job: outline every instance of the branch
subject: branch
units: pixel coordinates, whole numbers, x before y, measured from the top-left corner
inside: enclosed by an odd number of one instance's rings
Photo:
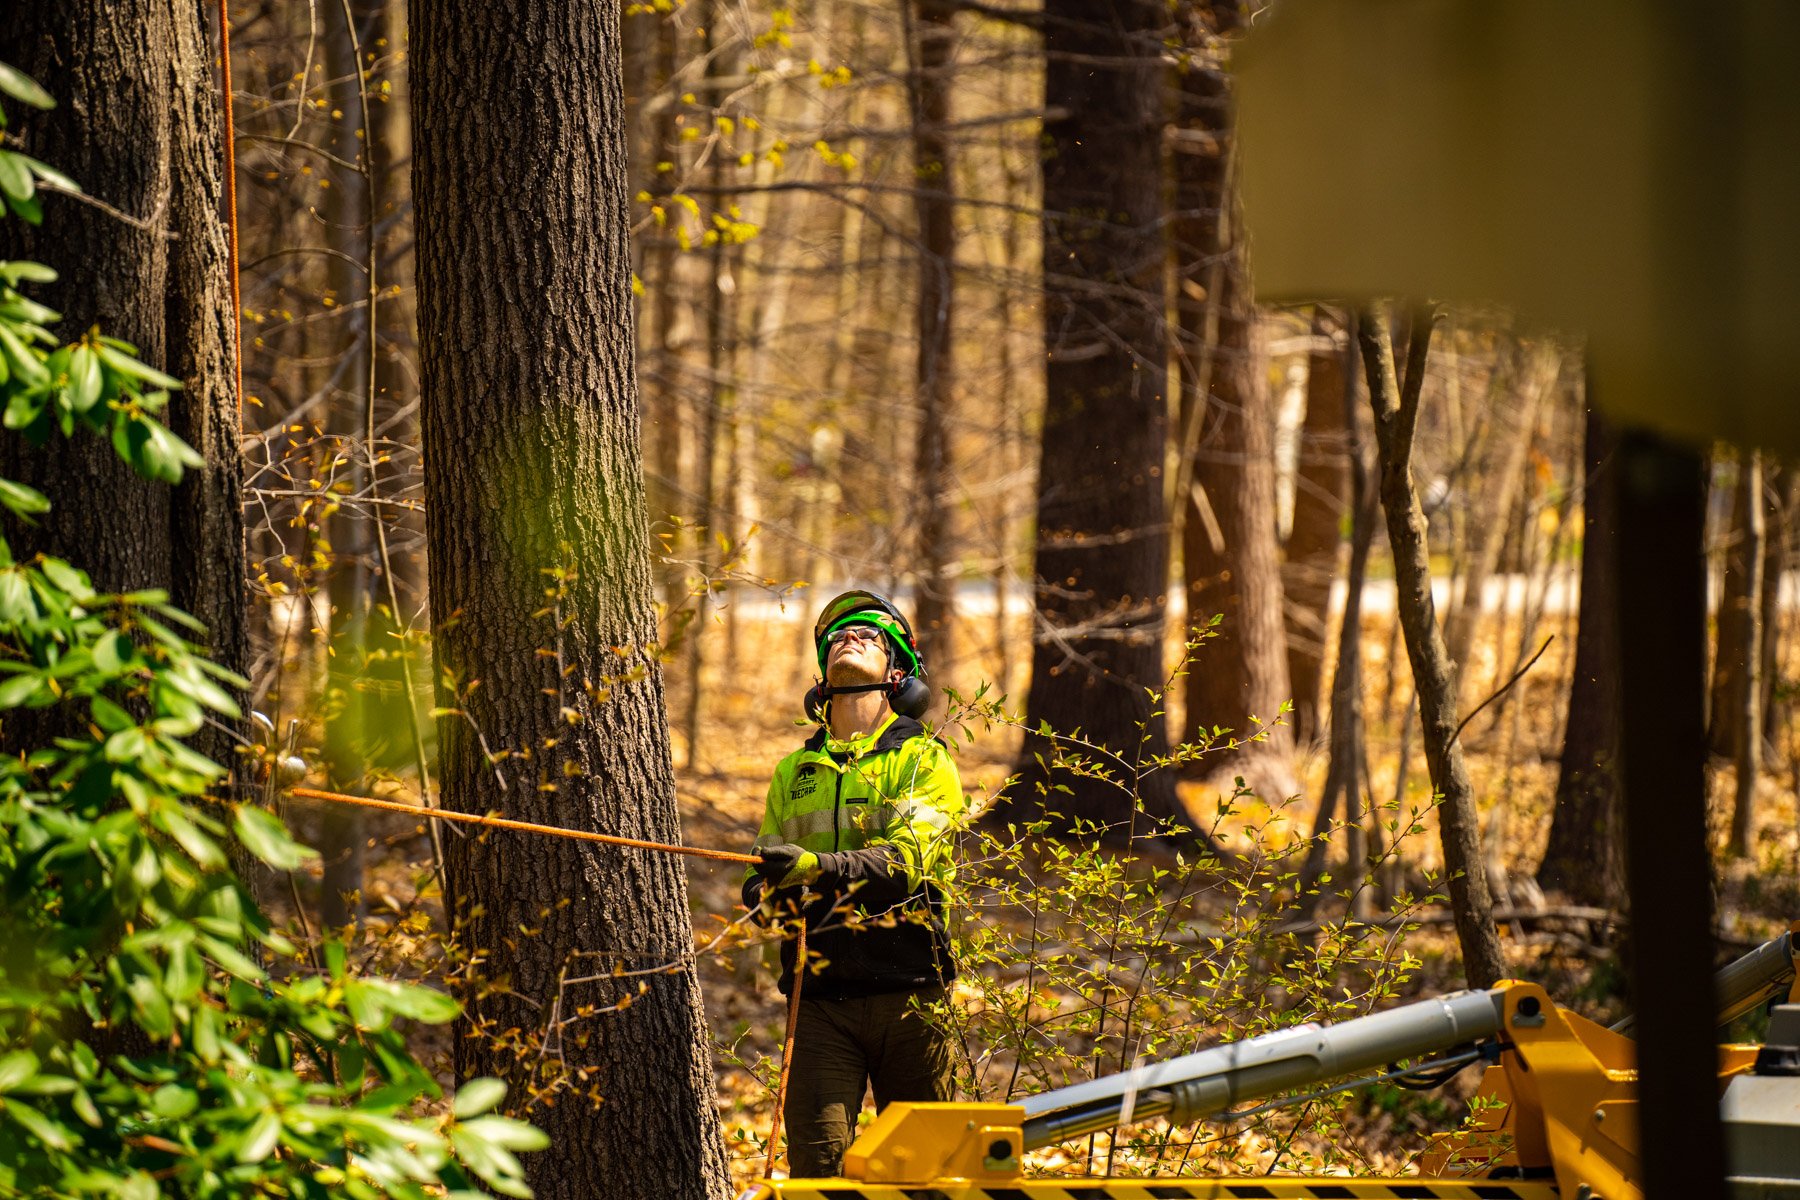
[[[1451,740],[1456,741],[1465,727],[1479,712],[1509,691],[1529,670],[1542,656],[1554,640],[1554,635],[1550,635],[1539,649],[1508,681],[1469,712],[1458,725],[1452,735]]]

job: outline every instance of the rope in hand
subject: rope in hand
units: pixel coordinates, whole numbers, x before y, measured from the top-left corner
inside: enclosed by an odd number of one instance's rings
[[[288,794],[299,797],[403,813],[412,816],[649,850],[728,862],[755,864],[763,861],[758,855],[678,845],[544,825],[491,816],[484,816],[333,792],[302,786],[287,788]]]
[[[806,958],[806,925],[802,918],[796,937],[796,953],[792,987],[789,999],[786,1036],[783,1047],[781,1067],[775,1094],[774,1110],[763,1177],[770,1178],[777,1158],[779,1141],[782,1128],[785,1097],[791,1069],[801,990]]]

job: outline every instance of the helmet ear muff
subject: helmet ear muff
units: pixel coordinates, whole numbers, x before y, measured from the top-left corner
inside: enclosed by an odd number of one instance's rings
[[[829,691],[824,681],[816,681],[806,692],[803,701],[803,708],[808,720],[822,724],[826,721],[826,709],[829,699]]]
[[[891,686],[889,693],[889,706],[896,714],[916,719],[925,713],[931,703],[931,690],[928,684],[916,675],[908,674]]]

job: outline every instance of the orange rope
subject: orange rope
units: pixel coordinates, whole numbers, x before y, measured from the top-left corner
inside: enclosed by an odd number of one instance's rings
[[[757,855],[676,845],[537,824],[490,816],[483,816],[338,793],[307,787],[293,787],[287,791],[294,796],[398,812],[417,817],[457,822],[684,855],[720,861],[753,864],[763,861]]]
[[[235,141],[229,31],[228,0],[218,0],[223,109],[224,197],[227,223],[234,347],[234,394],[242,420],[243,380],[239,248],[235,175]]]

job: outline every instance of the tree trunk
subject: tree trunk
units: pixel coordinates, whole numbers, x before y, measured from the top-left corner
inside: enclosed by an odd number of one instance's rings
[[[1591,408],[1586,417],[1583,502],[1583,541],[1574,670],[1570,688],[1566,728],[1549,837],[1535,880],[1547,891],[1558,891],[1575,903],[1605,906],[1617,903],[1622,893],[1618,841],[1619,802],[1620,648],[1618,637],[1617,489],[1613,436],[1606,422]]]
[[[498,7],[461,1],[413,6],[411,17],[420,330],[431,600],[440,706],[461,711],[440,721],[445,806],[665,842],[680,840],[653,607],[632,347],[632,308],[617,6],[606,2]],[[511,1106],[529,1114],[565,1152],[527,1161],[538,1197],[720,1197],[728,1186],[682,866],[673,856],[503,835],[447,843],[447,896],[482,981],[468,991],[473,1026],[455,1040],[458,1078],[496,1074],[511,1085]],[[611,970],[670,965],[640,984]],[[556,180],[520,205],[519,180]],[[580,1019],[580,1009],[626,1003],[628,1010]]]
[[[86,570],[102,591],[166,587],[173,602],[206,623],[204,642],[214,662],[244,670],[246,614],[235,328],[222,200],[220,101],[198,8],[164,0],[16,5],[0,10],[0,59],[33,75],[60,101],[50,112],[12,108],[26,151],[76,179],[87,193],[145,222],[142,229],[67,197],[45,195],[45,224],[35,229],[14,218],[0,222],[0,259],[39,260],[60,272],[56,283],[31,286],[30,295],[62,313],[59,336],[72,341],[93,325],[136,344],[143,359],[184,381],[168,410],[168,426],[207,459],[175,488],[140,480],[103,439],[85,435],[39,450],[12,434],[0,436],[0,475],[40,489],[55,506],[33,527],[16,526],[10,535],[15,556],[52,553]],[[8,751],[51,733],[54,709],[10,713],[5,744]],[[235,729],[205,726],[187,742],[226,767],[237,766]]]
[[[1300,436],[1292,523],[1282,569],[1288,666],[1294,701],[1292,720],[1295,742],[1304,747],[1317,741],[1324,733],[1319,704],[1332,587],[1337,570],[1344,515],[1349,512],[1354,430],[1345,424],[1355,413],[1345,400],[1345,385],[1355,348],[1337,345],[1343,326],[1322,307],[1315,310],[1312,327],[1315,346],[1309,358],[1305,417]]]
[[[1358,334],[1367,374],[1380,464],[1380,493],[1395,564],[1398,612],[1419,699],[1422,739],[1434,791],[1442,798],[1437,812],[1445,872],[1467,979],[1472,987],[1488,987],[1504,974],[1504,960],[1494,923],[1472,787],[1457,736],[1455,664],[1449,659],[1433,608],[1426,523],[1411,475],[1412,443],[1434,315],[1423,311],[1414,319],[1403,387],[1397,377],[1386,307],[1375,305],[1359,314]]]
[[[1164,23],[1161,6],[1148,0],[1050,0],[1045,9],[1045,108],[1043,176],[1043,253],[1046,395],[1036,512],[1035,588],[1038,613],[1025,718],[1028,731],[1014,784],[1003,796],[998,815],[1054,813],[1066,828],[1075,818],[1098,822],[1122,836],[1134,820],[1129,788],[1137,770],[1168,749],[1160,710],[1146,691],[1161,684],[1168,541],[1161,474],[1167,428],[1162,303],[1160,44]],[[1054,745],[1036,732],[1044,723],[1061,735],[1077,731],[1104,751],[1100,765],[1126,788],[1054,766]],[[1179,816],[1169,771],[1144,776],[1136,789],[1154,819]]]
[[[322,232],[347,259],[333,257],[328,264],[331,292],[344,319],[330,327],[337,343],[330,348],[330,360],[351,360],[347,386],[327,393],[328,423],[337,464],[332,475],[351,497],[365,491],[368,450],[364,436],[373,397],[375,334],[369,310],[351,307],[367,291],[365,245],[373,208],[368,179],[353,170],[338,170],[323,198]],[[369,528],[377,513],[352,505],[339,507],[325,522],[331,559],[327,584],[330,646],[324,702],[324,760],[329,788],[344,792],[361,793],[366,772],[366,674],[369,648],[365,640],[370,614]],[[334,929],[360,916],[363,882],[365,809],[327,804],[319,814],[319,846],[323,870],[320,918],[323,925]],[[333,155],[357,163],[373,132],[360,128],[358,35],[348,26],[343,5],[329,7],[323,12],[325,73],[332,116],[321,139]]]
[[[1749,470],[1749,451],[1739,451],[1728,526],[1725,530],[1721,595],[1717,613],[1715,645],[1709,695],[1708,752],[1716,758],[1734,759],[1741,741],[1742,699],[1746,675],[1756,675],[1750,655],[1754,624],[1753,611],[1761,604],[1760,589],[1750,590],[1759,573],[1750,560],[1748,528],[1752,511],[1761,509],[1761,494],[1751,494],[1753,485],[1760,492],[1760,473]]]
[[[954,5],[945,0],[900,0],[903,18],[910,17],[916,2],[917,22],[905,21],[910,69],[907,76],[915,183],[914,205],[919,234],[915,383],[919,422],[916,446],[913,516],[916,592],[916,625],[927,660],[947,668],[951,660],[957,561],[947,509],[952,478],[949,426],[952,418],[954,371],[952,356],[954,322],[956,237],[953,221],[954,200],[946,123],[949,118],[950,67],[955,48]]]
[[[1187,742],[1206,742],[1216,726],[1231,733],[1193,767],[1211,779],[1244,776],[1252,788],[1275,802],[1297,792],[1291,726],[1273,724],[1291,696],[1277,536],[1271,400],[1263,371],[1250,283],[1247,242],[1241,233],[1233,165],[1233,119],[1228,78],[1220,59],[1197,51],[1210,39],[1237,30],[1244,18],[1239,0],[1218,0],[1190,11],[1192,54],[1182,74],[1174,152],[1177,299],[1185,345],[1203,361],[1192,386],[1183,380],[1183,458],[1191,457],[1192,489],[1175,500],[1190,509],[1182,530],[1183,571],[1190,625],[1223,614],[1214,634],[1185,678]],[[1244,740],[1266,730],[1260,742]]]
[[[1354,328],[1346,328],[1346,344],[1338,350],[1336,403],[1342,414],[1338,420],[1349,483],[1351,534],[1345,598],[1330,696],[1329,755],[1327,774],[1313,828],[1313,840],[1302,868],[1299,890],[1302,904],[1309,917],[1318,908],[1320,879],[1329,855],[1330,835],[1342,803],[1348,844],[1346,885],[1350,889],[1352,914],[1363,918],[1373,910],[1371,891],[1364,879],[1367,840],[1362,835],[1363,821],[1379,822],[1364,800],[1368,785],[1362,695],[1361,611],[1368,560],[1378,516],[1379,498],[1369,476],[1367,453],[1357,414],[1354,364],[1357,344]],[[1308,423],[1312,424],[1311,405],[1316,395],[1309,384]],[[1315,352],[1313,370],[1321,365]]]
[[[1500,562],[1509,526],[1504,516],[1513,513],[1520,499],[1540,408],[1554,386],[1560,365],[1560,350],[1546,340],[1529,350],[1516,342],[1512,350],[1516,367],[1509,373],[1518,387],[1513,412],[1496,411],[1491,427],[1491,440],[1498,443],[1499,456],[1488,476],[1488,492],[1479,510],[1490,518],[1480,524],[1463,577],[1462,600],[1452,608],[1444,633],[1447,651],[1456,669],[1458,688],[1453,707],[1459,711],[1463,708],[1463,684],[1473,673],[1468,659],[1485,606],[1485,588]],[[1526,537],[1532,534],[1530,522],[1521,518],[1518,526]]]
[[[1738,680],[1739,692],[1733,699],[1737,711],[1736,780],[1732,818],[1727,843],[1728,852],[1735,857],[1748,856],[1753,835],[1755,787],[1761,769],[1762,733],[1762,608],[1764,593],[1762,577],[1766,559],[1764,478],[1760,454],[1747,448],[1741,452],[1742,492],[1746,502],[1740,557],[1744,570],[1744,665]]]
[[[1790,538],[1796,503],[1796,485],[1800,478],[1792,468],[1778,462],[1765,463],[1765,489],[1768,500],[1761,602],[1761,677],[1762,685],[1761,706],[1765,744],[1763,754],[1766,761],[1774,754],[1784,701],[1777,693],[1776,686],[1780,676],[1781,634],[1780,588],[1792,560]]]

